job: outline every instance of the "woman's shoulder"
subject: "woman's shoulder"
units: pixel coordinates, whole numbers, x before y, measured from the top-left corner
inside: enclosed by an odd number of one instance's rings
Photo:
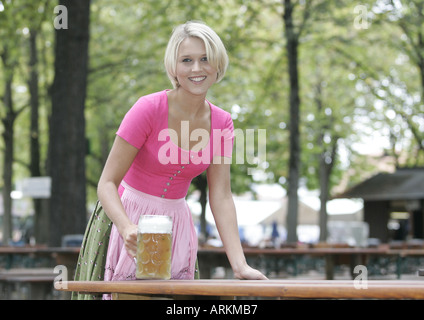
[[[161,90],[163,91],[156,92],[141,96],[136,103],[137,104],[141,104],[151,106],[151,107],[158,106],[165,104],[167,100],[166,90]]]
[[[230,125],[231,127],[232,123],[232,119],[231,114],[227,111],[219,107],[208,101],[211,107],[211,110],[213,122],[215,122],[215,126],[218,127],[226,127]]]
[[[155,114],[163,109],[166,104],[166,91],[157,92],[141,96],[134,104],[131,109],[131,113],[140,113],[145,116],[151,114]]]
[[[117,134],[138,148],[141,148],[149,134],[159,125],[159,121],[156,119],[162,119],[165,108],[163,106],[166,101],[166,91],[162,91],[142,96],[139,98],[125,115],[117,132]]]

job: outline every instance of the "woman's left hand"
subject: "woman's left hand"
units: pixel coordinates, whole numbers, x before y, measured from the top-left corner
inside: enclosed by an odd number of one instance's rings
[[[242,280],[268,280],[268,278],[259,271],[250,267],[250,266],[246,264],[243,268],[240,269],[240,271],[234,272],[235,277]]]

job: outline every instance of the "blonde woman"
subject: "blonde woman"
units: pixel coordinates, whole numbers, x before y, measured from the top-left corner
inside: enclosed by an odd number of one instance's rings
[[[103,219],[110,230],[110,239],[106,230],[99,233],[106,235],[98,242],[105,251],[105,241],[108,246],[105,265],[104,281],[110,281],[135,279],[136,265],[134,261],[137,239],[137,225],[140,215],[167,215],[173,219],[171,279],[194,279],[197,253],[197,238],[191,215],[185,199],[191,180],[206,170],[208,182],[210,207],[235,277],[241,279],[266,279],[265,275],[247,265],[239,238],[235,209],[230,186],[230,162],[233,140],[233,124],[230,114],[206,100],[208,89],[223,78],[228,64],[228,57],[224,46],[218,35],[207,25],[197,22],[188,22],[175,28],[167,47],[164,61],[167,74],[173,85],[173,90],[165,90],[141,97],[126,114],[120,126],[98,184],[98,198],[108,217],[100,218],[99,214],[87,229],[87,239],[90,233],[89,229],[103,229],[93,225]],[[90,272],[77,270],[77,275],[95,280]],[[99,251],[97,247],[88,249],[82,254],[87,259],[91,254],[87,251]],[[78,268],[82,269],[84,262],[80,260]],[[82,251],[89,243],[88,239],[83,245]],[[104,299],[111,298],[105,294]],[[101,272],[97,277],[102,278]]]

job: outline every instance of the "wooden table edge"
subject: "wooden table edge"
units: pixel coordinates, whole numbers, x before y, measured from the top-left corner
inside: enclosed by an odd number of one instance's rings
[[[66,291],[74,291],[92,293],[122,293],[146,295],[180,295],[203,296],[240,296],[286,298],[299,298],[318,299],[322,298],[343,299],[424,299],[424,282],[402,281],[384,281],[372,280],[365,282],[343,281],[309,281],[304,282],[274,281],[239,281],[229,280],[225,281],[215,280],[138,280],[134,281],[115,281],[111,282],[95,281],[71,281],[55,284],[55,289]]]

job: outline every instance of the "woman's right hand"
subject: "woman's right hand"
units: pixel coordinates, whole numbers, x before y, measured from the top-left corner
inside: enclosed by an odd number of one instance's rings
[[[137,247],[137,225],[133,224],[131,224],[125,228],[121,234],[123,238],[125,245],[125,247],[129,255],[133,257],[136,257]]]
[[[122,138],[116,135],[116,137],[100,177],[97,191],[99,199],[106,213],[117,229],[124,241],[126,250],[131,257],[136,257],[137,230],[137,226],[129,218],[124,208],[118,191],[120,184],[124,178],[128,170],[132,164],[139,150]]]

